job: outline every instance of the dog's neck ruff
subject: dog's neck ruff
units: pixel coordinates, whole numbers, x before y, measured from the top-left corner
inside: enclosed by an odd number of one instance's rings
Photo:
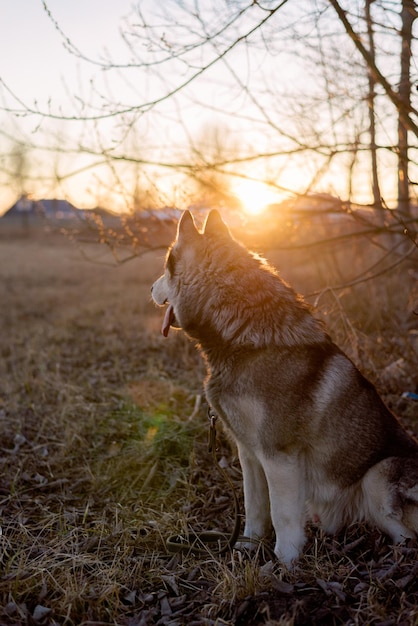
[[[243,315],[243,307],[241,302],[233,312],[227,305],[224,309],[218,310],[216,320],[201,324],[192,335],[198,340],[205,352],[219,352],[219,349],[235,350],[250,349],[263,349],[275,347],[282,348],[290,348],[302,345],[311,345],[330,341],[329,337],[325,331],[321,322],[302,306],[295,306],[292,311],[284,313],[283,308],[279,303],[276,307],[271,305],[270,309],[258,314],[256,310],[248,311]]]

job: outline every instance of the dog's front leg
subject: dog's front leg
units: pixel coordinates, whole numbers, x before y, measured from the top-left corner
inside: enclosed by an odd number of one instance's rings
[[[271,516],[276,536],[275,553],[278,559],[288,567],[299,556],[305,542],[306,500],[304,472],[299,460],[296,456],[279,453],[271,457],[265,457],[262,462],[268,484],[270,500]]]
[[[245,521],[244,536],[251,540],[258,540],[264,537],[271,529],[271,523],[269,497],[267,481],[262,466],[254,454],[248,448],[237,442],[240,462],[243,474],[243,481],[245,512]],[[256,541],[242,541],[238,546],[253,550],[257,545]]]

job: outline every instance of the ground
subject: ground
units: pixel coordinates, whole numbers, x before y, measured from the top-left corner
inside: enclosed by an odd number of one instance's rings
[[[308,528],[309,542],[296,570],[286,573],[271,556],[272,541],[252,556],[235,551],[224,556],[169,554],[165,541],[170,535],[211,529],[229,532],[234,522],[230,489],[215,466],[207,449],[207,421],[202,389],[204,367],[194,346],[177,332],[164,339],[159,332],[162,315],[151,303],[149,288],[161,269],[164,254],[161,250],[118,265],[104,246],[86,242],[77,245],[62,235],[2,237],[0,231],[0,408],[1,448],[0,625],[33,624],[207,625],[282,624],[418,624],[417,550],[413,545],[395,548],[377,530],[355,525],[335,537],[325,537],[316,529]],[[328,300],[320,311],[345,348],[374,382],[410,432],[418,432],[418,403],[401,395],[416,390],[417,354],[412,299],[411,267],[394,279],[384,279],[388,293],[384,308],[377,301],[377,289],[361,312],[357,292]],[[221,433],[218,440],[218,459],[230,476],[242,506],[241,475],[235,452]],[[390,290],[402,280],[408,296],[390,298]]]

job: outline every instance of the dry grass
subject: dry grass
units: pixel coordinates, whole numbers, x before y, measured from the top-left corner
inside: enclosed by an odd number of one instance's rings
[[[412,547],[393,550],[379,533],[355,526],[337,538],[325,538],[310,528],[308,546],[298,569],[291,574],[282,571],[277,563],[271,561],[268,549],[251,557],[236,553],[220,558],[210,555],[197,557],[166,554],[165,540],[170,534],[209,528],[227,530],[233,525],[230,494],[206,451],[206,420],[203,407],[191,421],[205,372],[194,347],[178,334],[164,341],[159,334],[161,315],[150,303],[149,286],[160,270],[163,254],[154,253],[120,266],[114,266],[105,248],[85,245],[82,249],[96,260],[88,263],[67,240],[52,236],[46,239],[0,241],[0,405],[1,449],[0,624],[123,624],[134,626],[153,624],[271,624],[418,624],[417,550]],[[401,392],[417,385],[418,360],[411,314],[416,285],[406,272],[346,293],[341,299],[331,292],[321,299],[322,314],[329,320],[333,333],[378,385],[411,430],[418,431],[418,404],[401,398]],[[236,457],[224,439],[219,454],[241,494],[240,472]],[[315,267],[305,291],[315,291]]]

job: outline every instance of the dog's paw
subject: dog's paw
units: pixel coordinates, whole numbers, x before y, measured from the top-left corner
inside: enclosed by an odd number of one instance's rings
[[[258,538],[252,538],[244,536],[240,537],[234,546],[234,550],[235,549],[242,551],[252,552],[256,550],[261,544],[262,540]]]
[[[269,543],[259,538],[249,538],[242,535],[234,546],[234,550],[237,550],[243,558],[255,558],[263,563],[274,560],[275,556],[271,547],[269,547]]]
[[[298,562],[300,556],[300,552],[293,544],[281,545],[276,544],[274,552],[279,562],[289,570],[293,570]]]

